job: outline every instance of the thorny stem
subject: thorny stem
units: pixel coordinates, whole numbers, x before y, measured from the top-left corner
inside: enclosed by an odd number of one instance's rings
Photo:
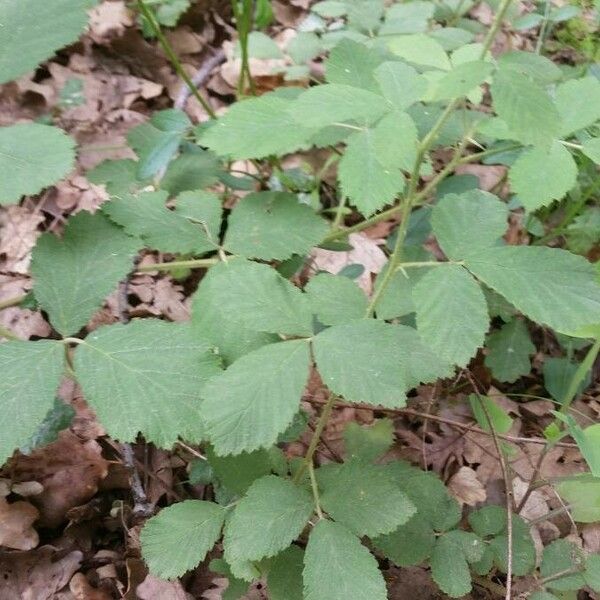
[[[483,42],[483,47],[480,57],[483,60],[490,49],[497,34],[501,26],[503,20],[513,0],[502,0],[500,5],[489,30],[486,35]]]
[[[156,36],[163,50],[179,77],[183,80],[190,90],[191,94],[196,98],[211,119],[216,118],[216,114],[208,102],[202,96],[183,67],[180,61],[162,31],[160,25],[151,9],[149,9],[144,0],[137,0],[137,6]]]
[[[321,508],[320,499],[318,488],[315,476],[313,461],[311,460],[308,464],[308,468],[311,485],[314,501],[315,506],[315,510],[319,519],[321,520],[324,518],[323,513]]]
[[[512,483],[509,474],[504,452],[501,446],[492,420],[488,410],[480,394],[479,389],[468,370],[466,374],[478,399],[481,408],[484,414],[493,439],[504,481],[506,498],[506,518],[507,540],[507,558],[506,591],[505,600],[511,600],[512,596],[513,549],[513,533],[512,529],[513,513],[514,508]]]
[[[325,404],[316,426],[304,459],[298,470],[293,477],[293,480],[296,484],[300,479],[313,460],[313,457],[326,424],[332,412],[335,401],[335,395],[332,392]]]
[[[146,272],[170,270],[176,268],[207,268],[216,265],[221,261],[217,258],[209,258],[205,259],[194,259],[151,264],[139,266],[136,272]]]

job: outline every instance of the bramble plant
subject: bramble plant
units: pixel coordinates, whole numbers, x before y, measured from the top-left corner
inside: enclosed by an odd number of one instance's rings
[[[82,212],[69,219],[61,238],[46,232],[37,242],[32,256],[33,297],[58,335],[39,341],[12,340],[0,345],[0,395],[5,423],[0,431],[0,461],[27,446],[45,417],[51,418],[58,384],[65,375],[75,379],[109,435],[123,443],[139,437],[167,449],[180,440],[202,448],[204,459],[192,464],[191,480],[212,487],[214,500],[186,500],[163,509],[147,521],[141,533],[142,553],[152,573],[172,579],[197,566],[221,539],[223,552],[210,566],[230,578],[227,599],[240,598],[251,582],[264,577],[271,600],[384,600],[388,592],[377,561],[386,558],[398,567],[427,563],[436,584],[451,598],[469,594],[473,577],[510,598],[513,578],[533,574],[530,600],[549,600],[586,586],[600,592],[600,556],[587,555],[565,539],[550,543],[538,564],[529,522],[522,518],[507,489],[507,506],[484,506],[466,515],[438,477],[401,461],[382,459],[395,440],[391,421],[382,417],[369,427],[349,425],[344,434],[348,452],[344,463],[315,464],[319,440],[337,401],[393,409],[406,407],[408,393],[418,385],[454,376],[485,346],[485,364],[497,382],[512,382],[531,371],[531,324],[554,331],[565,347],[584,351],[584,360],[554,359],[543,368],[548,389],[558,404],[554,422],[546,431],[546,451],[571,434],[592,471],[556,485],[578,522],[600,521],[600,425],[578,426],[568,409],[586,381],[600,348],[600,289],[598,268],[583,256],[598,240],[598,209],[588,203],[600,187],[600,82],[596,76],[561,67],[537,53],[512,50],[493,57],[491,49],[502,24],[522,19],[506,0],[494,4],[494,19],[488,29],[467,17],[474,1],[392,3],[387,9],[382,0],[328,0],[316,3],[301,32],[286,49],[289,79],[308,71],[307,61],[326,52],[325,81],[308,87],[286,86],[256,97],[249,61],[253,47],[265,52],[265,34],[253,32],[253,3],[233,0],[242,57],[239,98],[223,115],[196,126],[178,109],[163,110],[130,131],[127,140],[139,159],[106,161],[88,173],[90,181],[104,185],[111,197],[95,214]],[[0,82],[12,81],[76,38],[85,26],[90,0],[23,1],[0,4]],[[134,259],[143,250],[162,252],[174,260],[139,268],[187,277],[194,268],[205,270],[193,298],[191,323],[176,323],[151,318],[103,326],[85,335],[85,326],[115,287],[135,269]],[[0,203],[12,204],[57,182],[73,168],[76,143],[58,127],[33,123],[0,128]],[[346,251],[349,235],[394,218],[400,222],[387,241],[388,259],[369,298],[354,280],[357,273],[305,273],[307,258],[315,247]],[[313,368],[329,391],[304,458],[287,460],[281,447],[300,438],[308,422],[300,403]],[[494,436],[501,461],[510,453],[510,416],[476,388],[470,399],[478,429]],[[478,179],[454,173],[459,166],[474,163],[506,165],[512,197],[507,201],[479,188]],[[167,45],[158,27],[173,25],[189,1],[139,2],[144,26]],[[329,152],[322,169],[285,169],[279,158],[317,147]],[[511,214],[522,214],[533,243],[513,246],[503,240]],[[338,166],[334,204],[319,196],[324,172]],[[253,161],[257,171],[242,176],[229,166],[236,160]],[[440,260],[423,243],[433,235],[446,259]],[[268,2],[259,2],[261,27],[269,22]],[[565,216],[555,228],[544,226],[554,211]],[[544,245],[562,235],[569,250]],[[450,155],[441,168],[435,152],[442,148]],[[228,211],[233,192],[244,196]]]

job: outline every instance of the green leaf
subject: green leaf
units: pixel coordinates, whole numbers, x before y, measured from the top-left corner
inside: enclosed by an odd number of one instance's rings
[[[86,173],[87,179],[91,182],[98,185],[104,185],[108,193],[112,196],[119,196],[139,193],[151,183],[150,179],[143,181],[137,180],[137,161],[130,159],[124,159],[120,160],[108,160],[104,161]]]
[[[588,555],[586,562],[586,569],[583,575],[586,583],[592,589],[597,592],[600,590],[600,554]]]
[[[305,289],[312,310],[320,322],[326,325],[334,325],[346,323],[364,318],[367,307],[367,299],[363,291],[349,278],[328,273],[319,273],[309,281]]]
[[[531,367],[530,357],[537,349],[532,342],[526,326],[521,319],[513,318],[499,330],[489,335],[486,342],[487,354],[485,358],[485,364],[491,371],[494,378],[499,381],[512,383],[522,376],[529,374]]]
[[[517,515],[512,515],[512,546],[513,574],[516,576],[523,576],[531,572],[536,563],[536,549],[530,531],[530,525]],[[490,546],[495,555],[495,560],[502,572],[507,573],[508,551],[508,537],[505,532],[501,535],[497,536],[491,540]]]
[[[304,583],[304,600],[386,600],[387,596],[385,582],[374,557],[360,542],[358,538],[341,525],[327,520],[320,520],[311,532],[305,554]]]
[[[557,489],[562,498],[571,506],[571,513],[575,521],[585,523],[592,523],[600,521],[600,479],[589,474],[581,474],[562,481],[557,484]]]
[[[471,576],[467,560],[461,546],[452,534],[456,532],[451,532],[441,536],[437,539],[431,555],[431,574],[433,579],[444,593],[453,598],[458,598],[467,594],[471,591]]]
[[[0,84],[15,79],[21,75],[33,70],[41,63],[52,56],[57,50],[75,41],[83,31],[88,21],[87,10],[95,5],[95,0],[55,0],[51,3],[41,3],[37,0],[6,0],[0,4],[0,45],[2,52],[0,59]]]
[[[419,281],[412,290],[413,299],[417,308],[416,313],[417,329],[422,339],[442,358],[453,364],[465,366],[483,344],[486,333],[489,327],[489,319],[485,297],[479,285],[463,267],[456,265],[444,265],[430,270]]]
[[[375,420],[373,424],[362,426],[352,420],[345,428],[343,434],[347,458],[349,459],[355,458],[367,462],[371,462],[382,456],[390,449],[394,442],[394,424],[392,420],[387,418]]]
[[[362,124],[367,124],[374,121],[383,115],[389,108],[384,98],[378,94],[369,91],[343,84],[326,84],[312,87],[302,93],[291,105],[289,112],[296,121],[292,127],[302,126],[319,128],[346,121],[353,120],[358,121]]]
[[[7,426],[3,427],[0,437],[0,464],[10,457],[15,449],[27,443],[47,413],[52,407],[59,383],[63,372],[64,348],[60,342],[42,340],[37,342],[13,341],[0,343],[0,402],[3,412],[3,418]]]
[[[155,576],[167,579],[175,578],[194,568],[200,563],[219,538],[226,513],[224,509],[215,503],[198,500],[186,500],[162,509],[159,514],[148,520],[141,531],[140,538],[142,555],[150,570]]]
[[[600,81],[594,77],[590,76],[580,79],[572,79],[558,85],[555,94],[555,103],[562,120],[561,135],[566,136],[592,125],[600,119]]]
[[[562,127],[560,115],[550,97],[545,91],[526,76],[515,70],[510,69],[497,71],[491,89],[493,101],[493,105],[497,115],[505,121],[516,140],[526,144],[549,147],[552,139],[558,136]]]
[[[55,398],[53,406],[49,409],[44,418],[28,441],[18,449],[21,453],[28,454],[37,448],[45,446],[57,440],[60,431],[69,428],[75,415],[74,409],[59,398]]]
[[[439,477],[430,472],[425,472],[402,461],[394,461],[386,465],[406,494],[418,509],[418,518],[423,519],[436,531],[446,531],[456,526],[462,515],[461,505],[449,494],[447,489]]]
[[[490,505],[481,508],[472,512],[468,515],[469,524],[475,533],[481,537],[486,537],[501,534],[506,527],[507,519],[506,510],[500,506]]]
[[[230,259],[211,268],[200,284],[193,301],[193,318],[201,332],[207,313],[216,320],[215,326],[225,326],[226,322],[234,323],[245,330],[303,336],[312,336],[312,315],[308,301],[299,289],[282,277],[269,266],[240,259]]]
[[[405,406],[406,392],[421,382],[430,381],[448,373],[450,366],[425,346],[414,329],[399,325],[392,325],[371,319],[333,327],[317,335],[313,341],[313,349],[317,366],[325,384],[335,393],[344,397],[351,402],[361,402],[389,407]]]
[[[220,455],[237,454],[271,446],[276,442],[278,436],[289,426],[298,410],[300,401],[308,376],[310,358],[308,342],[302,340],[294,340],[264,346],[240,358],[223,373],[209,381],[202,391],[203,400],[202,414],[208,436],[214,447],[216,453]]]
[[[269,569],[267,576],[267,587],[270,600],[303,600],[303,584],[302,575],[304,559],[304,551],[295,545],[292,545],[274,558]]]
[[[206,456],[211,467],[220,483],[229,491],[239,495],[245,494],[249,487],[258,479],[272,473],[273,468],[271,458],[268,451],[264,449],[260,449],[249,453],[244,452],[234,456],[219,456],[215,454],[213,449],[209,446],[206,451]]]
[[[229,564],[233,566],[241,561],[255,561],[274,556],[289,546],[302,532],[313,511],[313,501],[310,493],[290,481],[270,474],[254,482],[245,495],[238,503],[224,530],[224,555]]]
[[[405,181],[400,169],[411,170],[416,156],[417,132],[413,120],[405,113],[391,113],[379,121],[375,127],[353,134],[347,141],[346,151],[340,161],[338,175],[342,191],[360,211],[364,216],[369,216],[387,204],[393,202],[395,197],[404,189]]]
[[[509,179],[512,191],[516,194],[527,211],[531,212],[548,205],[554,200],[561,199],[571,189],[576,185],[578,172],[576,164],[570,152],[560,143],[555,141],[549,149],[539,147],[530,149],[522,153],[513,164],[509,172]]]
[[[396,565],[402,567],[420,564],[430,557],[436,540],[434,532],[430,524],[421,515],[421,508],[418,513],[411,518],[407,523],[401,526],[391,533],[372,539],[374,546],[379,550]]]
[[[584,154],[597,164],[600,164],[600,137],[596,138],[592,138],[584,141],[582,145],[583,146],[582,150]]]
[[[121,197],[103,205],[102,210],[113,221],[124,228],[129,235],[141,237],[148,247],[164,252],[187,254],[203,254],[217,249],[222,210],[220,201],[216,195],[208,192],[187,192],[180,195],[174,210],[168,209],[165,205],[168,195],[166,191],[155,191]]]
[[[394,36],[386,43],[390,51],[408,62],[425,67],[431,67],[443,70],[450,70],[451,66],[450,62],[442,46],[437,41],[423,33],[416,33],[418,34]]]
[[[328,223],[317,215],[311,207],[300,202],[295,194],[280,192],[256,192],[248,195],[239,201],[234,208],[228,220],[228,228],[224,245],[228,251],[248,258],[285,260],[294,254],[304,255],[314,246],[320,243],[328,231]]]
[[[168,191],[171,196],[175,196],[181,192],[196,191],[214,184],[222,172],[216,157],[212,152],[203,150],[196,146],[189,147],[176,158],[170,162],[164,176],[160,182],[160,187]]]
[[[38,240],[32,254],[31,272],[34,279],[34,294],[42,309],[46,311],[54,328],[64,336],[75,334],[85,325],[107,297],[132,268],[134,257],[140,245],[139,241],[126,235],[119,227],[113,224],[104,215],[81,212],[69,219],[62,240],[48,233],[42,235]]]
[[[363,44],[349,39],[342,39],[331,52],[325,64],[326,78],[329,83],[347,85],[379,93],[378,85],[372,72],[382,63],[382,57],[379,53]]]
[[[584,325],[596,323],[600,314],[600,286],[595,280],[596,274],[593,266],[584,258],[559,249],[543,247],[507,246],[481,250],[466,261],[467,268],[487,285],[502,295],[523,313],[533,320],[547,325],[560,332],[573,331]]]
[[[531,600],[561,600],[556,596],[546,591],[536,591],[528,598]]]
[[[309,146],[308,140],[317,131],[306,126],[306,123],[296,121],[290,108],[294,103],[275,94],[266,94],[258,98],[253,98],[232,104],[227,113],[209,128],[200,132],[199,143],[210,148],[218,154],[236,159],[261,158],[271,155],[280,155],[289,153]]]
[[[22,196],[36,194],[46,187],[54,184],[67,175],[73,169],[75,157],[74,141],[59,128],[35,123],[13,125],[8,127],[0,127],[0,205],[17,203]],[[7,27],[1,16],[2,6],[0,6],[0,39]],[[0,45],[3,49],[3,56],[7,56],[7,50],[0,41]],[[27,9],[19,5],[19,12]],[[18,4],[8,1],[9,4]]]
[[[488,76],[492,73],[494,67],[491,63],[481,60],[466,62],[458,65],[434,83],[430,92],[432,100],[436,101],[453,99],[467,95],[485,81]]]
[[[104,326],[91,333],[77,348],[74,358],[75,371],[86,400],[96,412],[100,421],[112,437],[122,441],[133,442],[140,431],[147,440],[161,447],[171,447],[180,436],[193,442],[202,441],[204,432],[200,420],[200,388],[208,378],[221,370],[216,357],[208,351],[206,343],[198,341],[189,324],[177,324],[154,319],[143,319],[129,323]]]
[[[506,412],[503,408],[498,405],[493,399],[487,396],[478,396],[472,393],[469,397],[469,402],[474,415],[479,427],[485,431],[491,432],[493,427],[493,431],[503,434],[507,433],[512,426],[513,420]],[[490,420],[492,426],[490,427]]]
[[[544,362],[543,367],[544,386],[554,400],[562,404],[564,402],[573,378],[579,367],[579,363],[574,362],[567,358],[551,357],[547,357]],[[583,380],[575,394],[578,395],[589,385],[589,377]]]
[[[379,31],[379,35],[402,34],[407,34],[425,32],[428,28],[428,22],[433,16],[435,6],[430,3],[419,0],[416,0],[401,4],[394,4],[387,9],[386,13],[385,22]]]
[[[508,210],[507,206],[492,194],[479,190],[472,190],[459,194],[445,194],[433,209],[431,220],[433,231],[441,247],[449,258],[455,260],[462,260],[467,253],[476,253],[478,249],[483,249],[496,244],[507,229]],[[468,236],[464,235],[466,231],[470,232]]]
[[[388,469],[383,466],[370,465],[360,461],[352,461],[319,469],[316,474],[321,492],[321,503],[323,508],[335,521],[340,523],[359,536],[367,535],[371,537],[391,532],[408,521],[416,513],[416,508],[396,483]]]
[[[428,81],[412,67],[400,61],[387,61],[378,66],[374,72],[374,76],[378,83],[383,96],[399,110],[404,110],[420,100],[428,89]]]
[[[562,78],[562,72],[560,68],[549,59],[536,53],[515,50],[504,53],[497,57],[498,66],[504,71],[509,70],[514,70],[528,76],[541,85],[547,85]]]
[[[560,573],[567,570],[580,568],[583,572],[584,566],[583,553],[572,543],[564,539],[558,539],[553,541],[544,548],[540,570],[540,575],[544,578],[555,576]],[[582,572],[558,578],[548,583],[548,587],[554,590],[562,591],[577,590],[586,585]]]
[[[229,565],[222,559],[214,559],[210,561],[209,566],[210,571],[223,575],[228,579],[228,585],[225,591],[223,592],[221,600],[240,600],[248,591],[249,585],[246,581],[236,578],[232,573]]]

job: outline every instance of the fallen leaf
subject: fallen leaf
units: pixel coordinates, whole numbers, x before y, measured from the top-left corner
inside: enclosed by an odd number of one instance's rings
[[[134,17],[132,11],[128,8],[123,0],[114,0],[110,1],[105,1],[89,11],[89,32],[93,40],[97,43],[106,43],[109,37],[122,35],[126,27],[131,27],[134,23]]]
[[[148,574],[144,581],[138,586],[136,591],[139,600],[193,600],[192,596],[186,592],[179,581],[168,581],[162,580],[152,575]]]
[[[11,205],[0,209],[0,270],[17,273],[27,273],[31,257],[31,251],[40,233],[39,226],[44,220],[44,215],[38,211],[33,211],[23,206]]]
[[[104,591],[93,587],[90,584],[82,573],[76,573],[72,578],[69,584],[69,588],[76,600],[111,600],[112,597]]]
[[[40,525],[47,527],[55,527],[61,524],[65,519],[67,511],[86,502],[97,492],[99,483],[107,475],[108,463],[101,455],[101,446],[94,440],[83,442],[69,430],[60,432],[57,441],[34,451],[29,455],[19,455],[9,463],[9,475],[14,482],[27,481],[39,481],[45,490],[40,494],[31,498],[31,502],[40,510]]]
[[[455,497],[458,502],[472,506],[485,501],[487,496],[486,491],[484,487],[477,477],[476,473],[471,467],[463,466],[452,476],[447,485],[449,492]]]
[[[349,243],[353,250],[338,252],[316,248],[312,254],[312,271],[325,271],[335,274],[346,266],[353,264],[359,264],[364,267],[364,271],[356,280],[357,284],[368,294],[373,290],[372,274],[379,273],[388,260],[380,246],[380,240],[374,240],[360,233],[349,234]]]
[[[45,546],[26,552],[0,552],[0,579],[2,586],[0,593],[0,600],[53,600],[55,593],[67,585],[73,574],[79,569],[83,556],[80,551],[74,551],[64,554],[49,546]]]
[[[0,498],[0,546],[18,550],[30,550],[36,547],[39,542],[39,537],[32,525],[39,517],[39,512],[30,502],[20,501],[9,503],[3,498]]]

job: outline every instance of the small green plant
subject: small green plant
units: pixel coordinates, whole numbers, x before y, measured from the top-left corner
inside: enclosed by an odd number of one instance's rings
[[[400,461],[383,459],[394,440],[392,422],[381,418],[372,427],[349,426],[344,433],[348,457],[343,463],[316,465],[315,450],[337,400],[391,409],[406,407],[408,393],[419,384],[451,377],[485,347],[485,363],[497,382],[512,382],[531,371],[531,326],[550,328],[564,344],[566,356],[545,366],[546,387],[559,406],[546,433],[546,451],[568,434],[576,439],[592,473],[560,482],[558,488],[580,522],[599,520],[599,424],[580,428],[568,408],[585,383],[600,348],[600,287],[597,268],[583,256],[598,240],[598,209],[589,203],[598,189],[600,82],[592,73],[578,78],[538,54],[511,50],[494,58],[489,50],[510,8],[510,0],[501,0],[488,30],[464,16],[472,2],[431,3],[418,0],[386,6],[381,0],[317,2],[297,43],[286,50],[298,66],[326,50],[325,82],[311,87],[288,87],[234,103],[224,116],[195,127],[181,110],[163,110],[129,132],[128,141],[138,160],[106,161],[87,174],[91,181],[104,185],[111,197],[95,215],[83,212],[69,219],[61,238],[46,232],[35,246],[31,267],[35,299],[57,334],[51,339],[0,344],[0,399],[6,424],[0,434],[0,461],[49,437],[38,430],[53,420],[56,390],[63,375],[75,378],[110,436],[124,443],[139,437],[167,449],[180,440],[202,447],[206,458],[192,466],[190,478],[212,488],[214,500],[186,500],[162,510],[141,531],[142,552],[153,574],[169,579],[198,565],[221,539],[223,555],[210,566],[230,579],[229,599],[241,597],[251,582],[264,577],[272,600],[384,600],[387,589],[377,561],[384,558],[401,567],[426,563],[443,593],[456,598],[470,593],[473,578],[510,598],[513,578],[535,574],[529,598],[543,600],[587,586],[600,592],[600,557],[586,555],[564,539],[548,545],[539,565],[529,527],[508,495],[507,507],[485,506],[465,516],[438,477]],[[193,297],[191,322],[178,324],[151,318],[104,326],[86,335],[85,325],[115,287],[135,269],[134,260],[141,250],[159,251],[174,259],[140,268],[186,277],[192,268],[206,270]],[[0,5],[0,82],[16,78],[77,37],[84,25],[88,0],[60,0],[61,11],[24,0]],[[0,203],[15,203],[66,176],[74,164],[74,142],[58,128],[34,123],[0,128]],[[356,272],[300,274],[314,247],[346,251],[348,236],[391,218],[400,222],[388,240],[388,260],[369,298],[355,282]],[[313,368],[329,391],[304,458],[288,460],[281,447],[303,435],[307,419],[300,402]],[[477,179],[455,175],[457,167],[472,163],[506,165],[513,195],[509,202],[478,188]],[[477,389],[471,400],[475,420],[497,443],[510,427],[511,418]],[[244,58],[238,93],[255,92],[247,55],[254,8],[246,1],[233,3]],[[318,147],[330,152],[322,170],[283,169],[279,158]],[[508,245],[504,240],[510,214],[526,215],[532,245]],[[319,194],[323,170],[337,164],[338,187],[328,201]],[[148,5],[139,0],[140,10],[177,68],[181,70]],[[237,159],[253,160],[258,172],[242,174],[228,167]],[[33,19],[53,34],[41,37],[23,22]],[[451,154],[442,168],[435,168],[435,152],[446,148]],[[546,229],[542,216],[564,215],[559,227]],[[571,251],[543,245],[563,235]],[[226,213],[222,205],[240,191],[248,192]],[[435,256],[423,243],[433,235],[441,251]],[[500,461],[511,450],[507,440],[497,444]]]

